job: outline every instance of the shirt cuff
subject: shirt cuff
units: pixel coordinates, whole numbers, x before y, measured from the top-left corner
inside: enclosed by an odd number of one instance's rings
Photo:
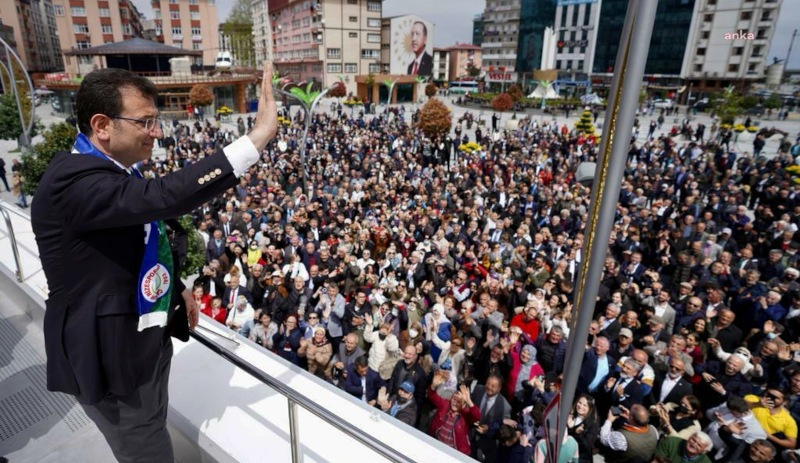
[[[223,148],[224,153],[232,167],[236,177],[242,176],[247,170],[251,166],[259,160],[261,155],[247,135],[241,137],[229,145]]]

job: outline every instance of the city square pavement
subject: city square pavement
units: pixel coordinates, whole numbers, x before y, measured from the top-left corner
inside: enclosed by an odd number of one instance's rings
[[[565,117],[564,111],[558,111],[556,115],[545,114],[539,109],[522,112],[510,112],[498,113],[500,117],[498,128],[502,130],[514,116],[518,119],[529,115],[541,125],[545,123],[557,123],[560,127],[565,124],[572,129],[582,113],[580,109],[570,112],[570,118]],[[780,121],[774,116],[769,119],[765,117],[761,118],[753,116],[753,124],[757,123],[760,127],[774,127],[788,133],[789,140],[793,143],[800,133],[800,113],[791,113],[786,121]],[[455,105],[456,96],[440,97],[452,109],[453,129],[461,117],[468,112],[478,119],[484,120],[485,124],[481,129],[486,136],[490,127],[493,111]],[[12,160],[18,158],[21,153],[17,150],[17,142],[10,140],[0,140],[0,157],[6,160],[7,178],[10,184]],[[65,119],[54,113],[48,103],[36,107],[36,115],[46,127]],[[677,115],[666,117],[661,129],[656,129],[656,136],[669,132],[674,124],[679,126],[686,114],[685,107],[681,107]],[[657,109],[652,115],[644,114],[639,116],[640,121],[639,142],[645,142],[648,133],[650,121],[658,118],[659,113]],[[706,125],[706,137],[710,134],[712,122],[707,112],[691,116],[693,126],[700,122]],[[779,140],[769,139],[761,155],[769,157],[776,155],[780,144]],[[740,154],[752,153],[752,141],[741,141],[737,144],[732,144],[732,149]],[[228,122],[222,122],[222,128],[236,131],[236,120],[241,116],[246,119],[247,114],[233,114]],[[410,122],[412,113],[423,105],[406,103],[392,107],[405,106],[405,119]],[[16,198],[0,184],[0,198],[12,204],[16,203]],[[320,103],[318,111],[329,111],[334,100],[327,99]],[[466,130],[466,125],[462,125],[462,135],[466,134],[473,140],[477,124],[473,124],[472,130]],[[601,111],[595,127],[601,132],[605,121],[605,113]],[[156,148],[152,154],[156,157],[163,156],[164,151]],[[385,105],[378,105],[377,112],[385,110]],[[40,135],[33,139],[34,144],[42,140]],[[679,146],[685,141],[680,137],[676,137]],[[298,106],[293,106],[292,112],[300,111]],[[345,107],[344,112],[351,112],[349,108]],[[357,107],[354,112],[359,112]]]

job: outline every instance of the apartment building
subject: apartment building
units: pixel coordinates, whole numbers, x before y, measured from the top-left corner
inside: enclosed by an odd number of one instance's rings
[[[297,81],[316,81],[328,86],[342,79],[350,91],[356,91],[355,75],[380,72],[382,0],[267,0],[273,40],[273,54],[275,66],[281,74]]]
[[[53,0],[53,6],[62,50],[83,49],[142,36],[143,28],[141,15],[131,0]],[[64,56],[64,66],[67,73],[85,74],[99,68],[105,67],[101,61],[102,57],[82,56]]]
[[[194,64],[210,67],[214,66],[217,54],[220,51],[216,0],[151,0],[155,22],[155,40],[170,46],[192,50],[199,50],[203,52],[202,57],[197,57]]]
[[[713,91],[733,85],[743,89],[757,80],[764,78],[768,66],[767,57],[782,4],[782,0],[697,0],[689,32],[688,43],[682,62],[681,75],[693,84],[695,91]]]
[[[469,44],[456,43],[455,45],[448,48],[450,52],[449,79],[451,81],[457,80],[469,76],[469,69],[473,67],[480,69],[482,65],[482,51],[480,46]]]
[[[445,82],[449,80],[450,73],[451,53],[449,48],[443,48],[435,47],[433,50],[433,72],[431,78],[432,81],[439,82]]]
[[[482,54],[482,67],[484,71],[501,70],[511,74],[517,69],[517,52],[519,40],[520,17],[522,0],[486,0],[483,23],[483,39],[481,44]]]
[[[253,33],[253,43],[255,60],[258,66],[267,60],[272,61],[273,44],[271,20],[268,10],[268,4],[266,0],[252,0],[251,5],[251,12],[253,24],[252,35]]]
[[[61,49],[54,11],[54,5],[52,0],[0,0],[0,21],[6,30],[6,34],[13,39],[9,43],[15,50],[29,72],[49,72],[63,70],[63,64],[61,54]]]

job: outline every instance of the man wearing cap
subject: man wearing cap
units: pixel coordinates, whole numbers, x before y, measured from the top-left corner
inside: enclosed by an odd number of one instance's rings
[[[633,342],[633,332],[628,328],[620,328],[617,339],[611,342],[611,347],[608,353],[616,364],[622,357],[626,357],[631,355],[634,349]]]
[[[738,244],[736,240],[732,239],[732,229],[725,227],[727,228],[723,228],[717,239],[717,244],[723,248],[723,251],[727,251],[734,255],[738,253]]]
[[[415,398],[416,386],[410,381],[404,381],[399,386],[395,394],[389,395],[386,387],[381,387],[379,391],[377,403],[381,408],[385,412],[406,424],[413,427],[415,424],[417,416],[417,402]]]

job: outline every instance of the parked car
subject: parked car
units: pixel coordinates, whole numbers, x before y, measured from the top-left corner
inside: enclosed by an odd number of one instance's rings
[[[750,108],[745,111],[745,115],[763,116],[763,115],[765,111],[764,107],[761,105],[757,105],[755,106]]]
[[[706,111],[709,105],[709,100],[706,98],[700,100],[693,104],[692,108],[696,110],[697,111]]]
[[[672,108],[675,106],[675,102],[673,100],[657,99],[653,101],[653,104],[655,108],[664,109]]]

